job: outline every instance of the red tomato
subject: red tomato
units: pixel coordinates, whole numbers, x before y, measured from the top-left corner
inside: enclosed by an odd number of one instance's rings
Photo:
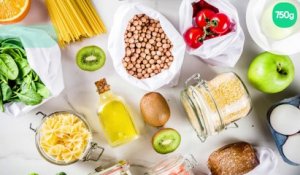
[[[195,22],[198,26],[198,27],[202,28],[208,25],[208,24],[213,17],[214,17],[215,13],[214,11],[208,9],[204,9],[199,12],[198,13],[195,18]]]
[[[211,28],[210,26],[211,31],[217,34],[223,34],[229,30],[231,24],[230,20],[227,15],[226,15],[222,13],[217,13],[211,20]]]
[[[203,29],[196,27],[192,27],[190,28],[184,33],[184,37],[186,44],[190,47],[195,49],[196,48],[200,47],[203,43],[203,39],[204,33]]]

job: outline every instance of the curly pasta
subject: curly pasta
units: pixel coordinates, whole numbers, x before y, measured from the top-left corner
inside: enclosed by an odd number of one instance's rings
[[[59,114],[54,114],[43,123],[41,127],[40,139],[40,143],[41,147],[46,154],[51,157],[58,161],[63,161],[67,163],[78,160],[82,155],[86,148],[91,137],[91,134],[83,121],[75,115],[66,113],[57,113]]]

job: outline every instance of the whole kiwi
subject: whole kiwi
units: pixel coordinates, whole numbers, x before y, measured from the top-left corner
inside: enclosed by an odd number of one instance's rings
[[[166,100],[160,93],[154,92],[150,92],[146,94],[145,94],[141,100],[140,102],[140,106],[141,112],[145,122],[150,125],[156,127],[160,127],[164,125],[169,120],[170,116],[170,109],[168,104]]]

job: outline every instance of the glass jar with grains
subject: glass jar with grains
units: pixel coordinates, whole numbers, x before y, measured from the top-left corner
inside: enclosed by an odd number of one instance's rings
[[[216,134],[223,130],[230,124],[249,114],[251,110],[251,101],[250,96],[245,86],[239,76],[232,72],[227,73],[223,73],[217,76],[213,79],[209,81],[206,81],[200,78],[200,74],[196,74],[191,77],[186,81],[186,85],[185,89],[181,93],[181,101],[186,111],[190,121],[197,134],[201,141],[205,141],[208,136]]]

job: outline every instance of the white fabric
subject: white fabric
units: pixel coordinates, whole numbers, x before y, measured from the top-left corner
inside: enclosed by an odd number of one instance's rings
[[[278,161],[278,160],[275,154],[270,148],[262,147],[256,147],[257,155],[258,158],[260,163],[255,169],[245,175],[259,175],[268,174],[272,174],[272,173],[275,169],[277,165]]]
[[[253,39],[256,43],[258,45],[263,49],[270,52],[277,54],[288,55],[296,54],[296,53],[300,52],[300,51],[299,47],[297,43],[300,41],[300,21],[299,17],[300,13],[299,4],[298,7],[298,21],[296,25],[298,25],[299,27],[298,31],[291,35],[283,39],[279,40],[272,40],[265,36],[264,32],[262,30],[260,22],[262,16],[265,11],[266,7],[271,4],[275,0],[250,0],[247,8],[246,19],[247,26],[250,34]],[[298,3],[294,1],[296,5]]]
[[[118,9],[114,16],[114,22],[109,36],[108,43],[108,50],[112,58],[114,67],[116,71],[121,77],[129,82],[133,85],[145,90],[149,91],[153,91],[165,85],[173,86],[177,84],[179,79],[179,75],[183,61],[184,57],[185,49],[185,43],[182,37],[168,20],[158,12],[154,10],[139,3],[134,3],[130,4],[126,4],[118,8]],[[165,70],[158,74],[150,78],[140,80],[128,74],[124,67],[122,63],[123,58],[125,54],[125,47],[124,36],[127,26],[129,22],[136,14],[145,14],[152,18],[160,21],[161,26],[173,45],[172,53],[174,57],[174,60],[169,69]]]
[[[206,62],[213,65],[227,67],[234,67],[237,62],[242,54],[245,38],[243,31],[240,25],[238,14],[236,8],[226,0],[206,0],[206,2],[210,4],[219,9],[220,13],[225,13],[231,20],[235,25],[233,31],[223,36],[214,38],[213,39],[205,40],[202,46],[196,49],[192,49],[187,47],[187,51],[190,55],[194,55],[200,57]],[[192,2],[197,2],[200,0],[183,0],[180,7],[179,14],[180,30],[181,34],[184,34],[186,30],[192,26],[193,15]]]

